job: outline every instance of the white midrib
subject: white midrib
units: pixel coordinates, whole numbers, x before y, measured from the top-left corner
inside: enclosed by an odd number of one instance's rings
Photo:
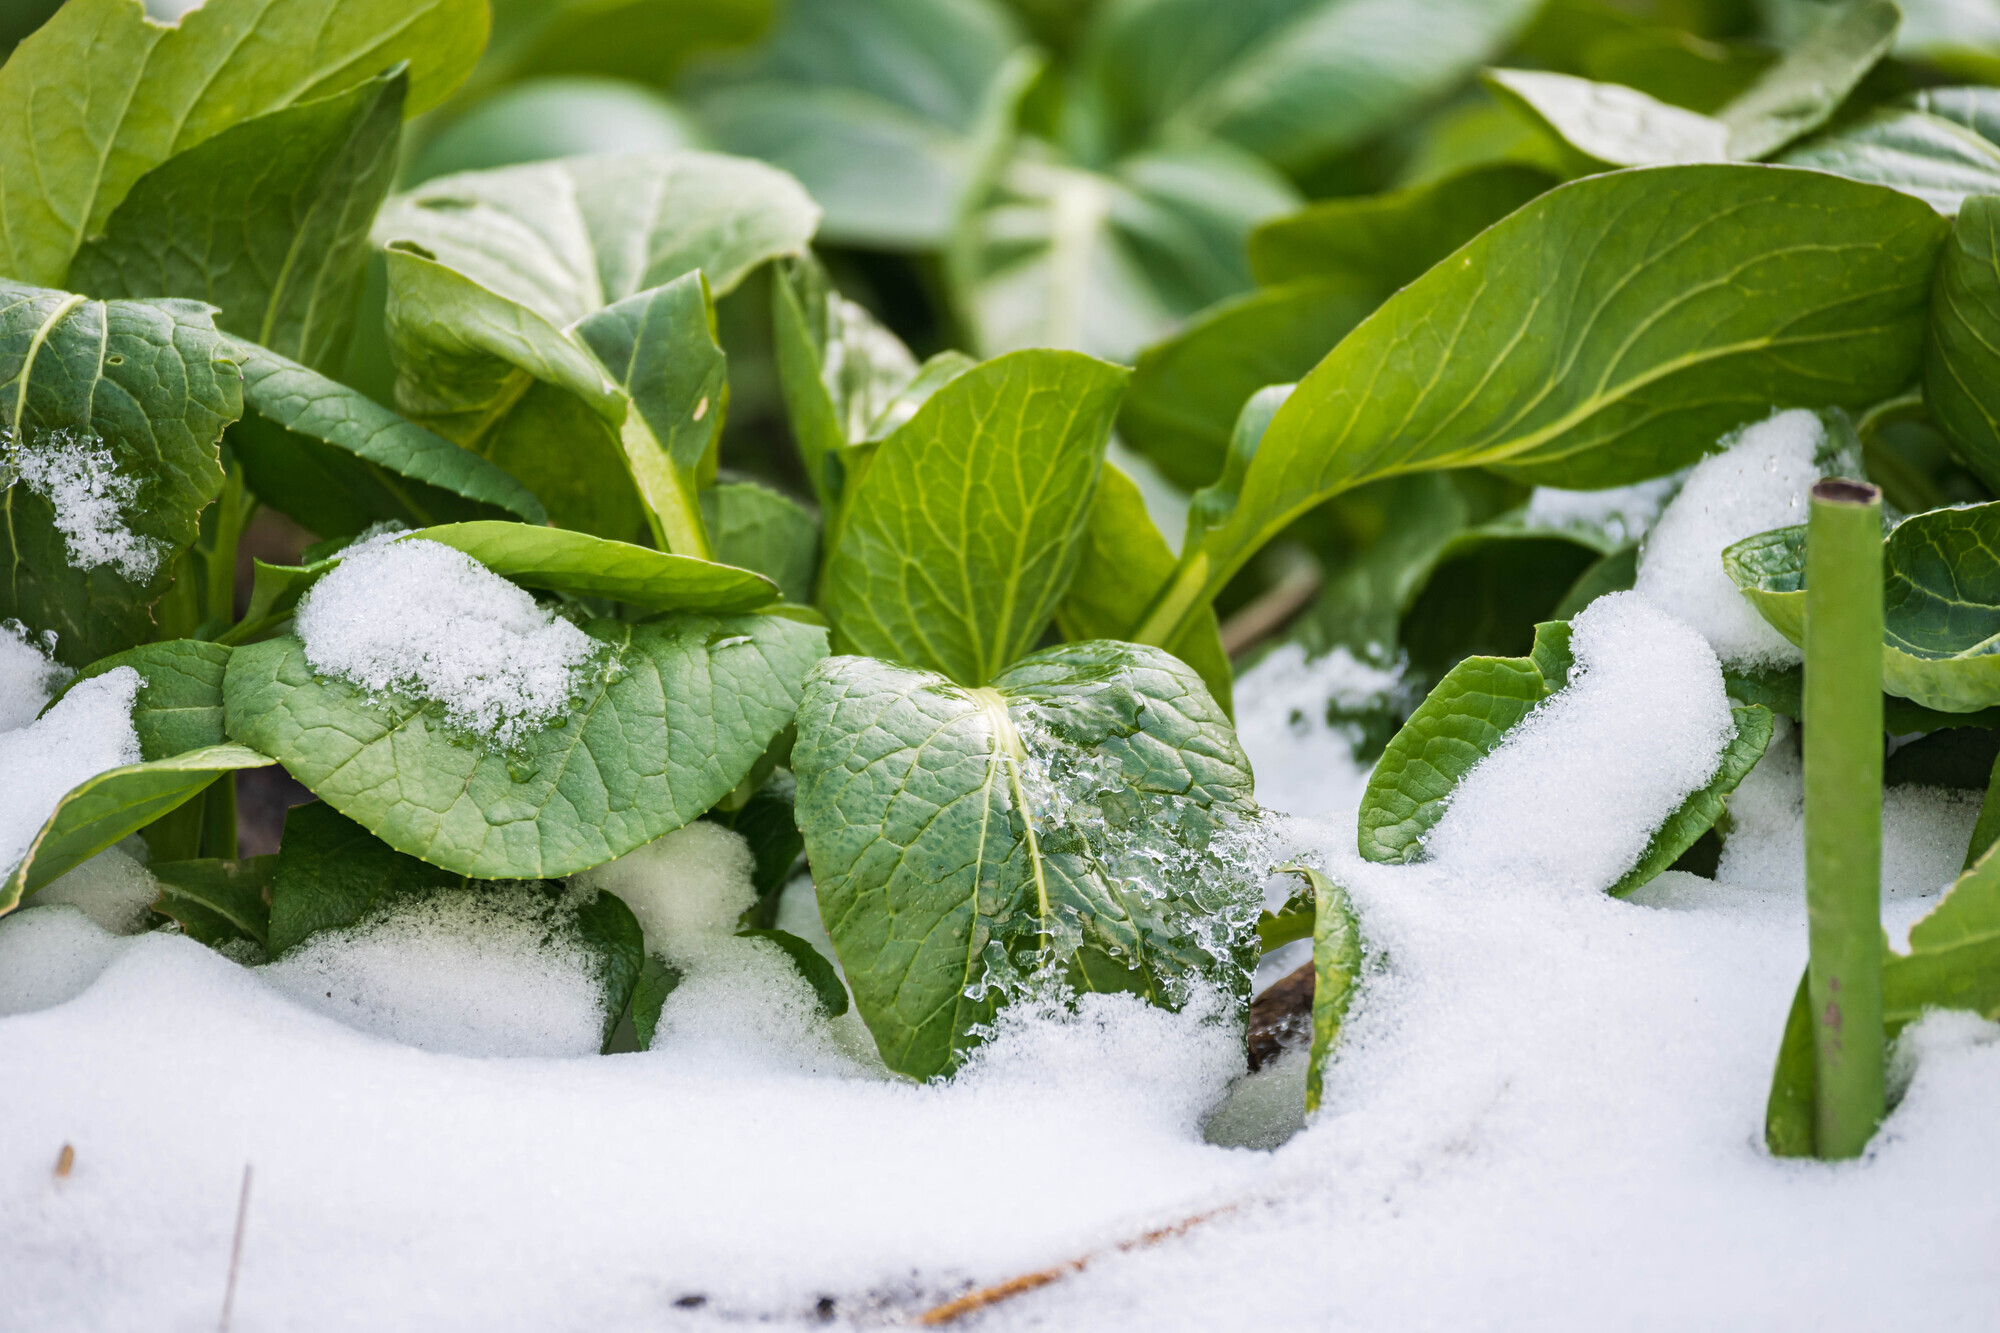
[[[991,763],[1005,766],[1011,800],[1021,816],[1029,863],[1034,878],[1038,918],[1043,924],[1043,934],[1046,941],[1051,908],[1045,873],[1031,810],[1028,805],[1021,777],[1021,765],[1026,756],[1025,747],[1009,715],[1005,696],[990,687],[977,687],[966,690],[987,720],[993,743]]]

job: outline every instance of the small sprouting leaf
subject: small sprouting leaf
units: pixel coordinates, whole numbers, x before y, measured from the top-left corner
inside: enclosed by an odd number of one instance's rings
[[[152,909],[179,922],[187,935],[214,949],[233,941],[246,940],[264,949],[267,943],[271,902],[271,886],[279,858],[275,854],[235,860],[214,858],[149,863],[147,869],[162,889]]]
[[[227,744],[194,750],[168,758],[107,770],[65,793],[12,872],[0,884],[0,914],[12,910],[24,895],[34,892],[101,851],[183,805],[227,773],[270,765],[271,758],[241,745]]]
[[[1803,973],[1787,1015],[1767,1104],[1765,1136],[1766,1147],[1774,1156],[1803,1158],[1817,1156],[1816,1102],[1817,1098],[1816,1054],[1807,977]]]
[[[1190,669],[1160,650],[1103,641],[1050,648],[1024,658],[983,688],[964,688],[939,675],[866,658],[828,658],[808,679],[794,751],[799,819],[828,927],[859,1010],[890,1068],[922,1079],[950,1071],[999,1007],[1048,971],[1079,991],[1135,991],[1156,1004],[1175,1005],[1197,977],[1242,996],[1255,958],[1261,875],[1236,867],[1222,844],[1234,822],[1254,814],[1250,770],[1226,719]]]
[[[237,649],[224,682],[228,732],[275,755],[299,781],[397,850],[460,874],[484,878],[542,878],[569,874],[623,854],[697,818],[741,782],[792,718],[807,668],[824,654],[825,631],[769,615],[718,618],[680,612],[640,624],[594,620],[583,628],[599,645],[594,671],[561,721],[524,739],[519,752],[497,750],[449,730],[441,703],[370,693],[339,679],[316,677],[297,638],[283,637]]]
[[[1071,584],[1113,417],[1127,377],[1123,369],[1074,353],[1040,349],[1001,357],[952,380],[884,441],[846,502],[848,511],[828,558],[826,605],[838,648],[921,666],[972,686],[988,682],[1035,644]]]
[[[259,346],[237,343],[231,348],[242,364],[245,419],[230,430],[230,444],[257,496],[319,533],[349,536],[383,520],[412,525],[514,516],[535,523],[546,518],[540,502],[517,480],[485,459],[404,418],[353,389]]]
[[[659,955],[648,953],[645,958],[632,992],[629,1010],[634,1030],[635,1046],[640,1050],[650,1049],[665,1002],[684,979],[683,973]]]
[[[657,611],[739,612],[757,609],[779,599],[779,588],[769,579],[755,571],[564,530],[522,523],[472,522],[422,529],[405,538],[432,541],[460,550],[498,574],[527,587],[610,599]]]
[[[1306,1078],[1305,1103],[1308,1114],[1318,1109],[1322,1099],[1325,1067],[1336,1046],[1357,988],[1362,962],[1361,934],[1353,907],[1345,890],[1329,877],[1309,867],[1291,867],[1311,885],[1314,906],[1313,955],[1315,985],[1312,1010],[1313,1033]]]
[[[0,282],[0,403],[0,476],[8,540],[0,550],[0,619],[19,618],[35,633],[54,630],[61,659],[77,667],[156,636],[149,608],[167,590],[175,557],[198,536],[198,516],[223,488],[219,443],[224,427],[242,414],[239,378],[226,339],[216,330],[208,307],[188,301],[90,301],[81,296]]]
[[[1148,514],[1138,486],[1120,470],[1107,464],[1103,469],[1087,520],[1076,572],[1056,613],[1056,625],[1070,641],[1115,638],[1136,621],[1173,574],[1174,554]],[[1195,618],[1166,648],[1194,669],[1224,712],[1233,715],[1233,672],[1213,610]]]
[[[2000,629],[2000,502],[1924,513],[1901,522],[1884,540],[1884,691],[1946,713],[1970,713],[2000,704],[2000,658],[1991,651],[1992,638]],[[1721,554],[1725,570],[1764,619],[1794,643],[1803,643],[1806,562],[1804,526],[1769,531],[1730,546]]]
[[[406,115],[436,106],[466,77],[485,42],[489,21],[483,0],[207,0],[167,25],[130,0],[71,0],[18,47],[0,70],[0,122],[15,128],[0,143],[0,275],[45,286],[62,284],[72,257],[86,237],[99,234],[139,179],[160,164],[251,117],[353,88],[406,60],[409,64]]]
[[[98,297],[183,297],[219,306],[218,327],[308,365],[325,368],[346,350],[368,254],[367,227],[394,174],[408,76],[400,70],[372,79],[336,96],[281,109],[238,123],[163,163],[139,179],[109,219],[104,234],[86,242],[71,264],[68,285]]]

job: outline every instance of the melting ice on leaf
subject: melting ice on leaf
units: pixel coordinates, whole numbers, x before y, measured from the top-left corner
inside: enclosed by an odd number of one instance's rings
[[[1257,947],[1262,871],[1246,868],[1243,832],[1255,813],[1250,768],[1226,719],[1193,671],[1160,650],[1094,640],[1032,653],[976,689],[929,672],[859,657],[828,658],[808,676],[793,753],[799,817],[828,929],[861,1012],[890,1068],[920,1078],[949,1072],[1003,1003],[1050,979],[1080,991],[1125,991],[1173,1007],[1201,980],[1244,996]]]

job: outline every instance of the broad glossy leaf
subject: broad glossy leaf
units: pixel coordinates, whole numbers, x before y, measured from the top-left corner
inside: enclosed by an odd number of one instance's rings
[[[1634,169],[1576,181],[1531,201],[1385,303],[1308,375],[1270,424],[1230,517],[1184,551],[1175,584],[1137,632],[1144,642],[1169,636],[1193,607],[1213,597],[1250,555],[1307,510],[1347,488],[1395,472],[1481,465],[1539,484],[1590,488],[1639,480],[1682,467],[1729,429],[1781,405],[1858,405],[1894,395],[1914,375],[1943,220],[1908,195],[1826,175],[1761,166],[1707,165]]]
[[[1798,144],[1781,155],[1777,161],[1890,187],[1922,199],[1946,217],[1954,215],[1969,196],[2000,192],[2000,147],[1952,121],[1917,111],[1888,108],[1877,111]]]
[[[1321,360],[1337,342],[1376,306],[1380,294],[1372,281],[1349,275],[1305,279],[1235,297],[1195,317],[1175,334],[1141,351],[1119,418],[1120,437],[1151,459],[1174,484],[1189,492],[1214,480],[1221,468],[1237,416],[1250,396],[1265,385],[1295,382]]]
[[[546,516],[539,501],[516,479],[492,463],[384,407],[359,392],[259,346],[238,343],[231,350],[241,359],[246,419],[231,430],[231,445],[258,497],[324,535],[350,535],[385,519],[420,527],[439,522],[510,516],[541,523]]]
[[[1889,693],[1946,713],[1969,713],[2000,704],[2000,653],[1995,652],[1995,636],[2000,634],[2000,503],[1928,512],[1903,521],[1884,541],[1883,688]],[[1805,527],[1777,529],[1732,545],[1723,552],[1723,566],[1749,601],[1770,624],[1795,643],[1803,643],[1805,592]]]
[[[1120,160],[1100,174],[1019,154],[967,218],[951,253],[956,284],[967,307],[976,346],[986,355],[1028,347],[1065,347],[1124,363],[1177,322],[1252,286],[1244,251],[1247,236],[1260,223],[1295,210],[1302,201],[1287,181],[1254,156],[1216,141],[1156,149]]]
[[[184,639],[143,645],[98,661],[77,675],[78,682],[128,665],[136,670],[143,681],[135,696],[131,718],[144,762],[165,759],[196,749],[224,745],[222,686],[231,649],[223,644]]]
[[[91,857],[181,806],[227,773],[270,765],[272,759],[241,745],[227,744],[190,751],[170,758],[107,770],[70,790],[58,804],[20,861],[0,884],[0,913],[12,910],[26,894],[33,893]]]
[[[218,306],[218,327],[301,362],[324,368],[345,354],[368,254],[367,228],[394,174],[408,76],[399,70],[330,98],[291,106],[242,122],[169,159],[138,180],[108,221],[103,235],[86,242],[71,264],[68,284],[99,297],[185,297]]]
[[[1218,6],[1207,0],[1133,0],[1105,5],[1082,55],[1083,67],[1102,92],[1118,141],[1128,147],[1190,131],[1218,135],[1289,169],[1304,168],[1374,137],[1443,94],[1507,45],[1540,7],[1529,0],[1264,0]]]
[[[161,163],[250,117],[343,91],[408,60],[410,115],[438,104],[466,77],[486,40],[487,12],[482,0],[209,0],[168,26],[151,19],[131,0],[71,0],[0,68],[0,122],[13,127],[0,146],[0,272],[30,284],[59,285],[83,240],[102,231],[137,180]]]
[[[1839,6],[1799,42],[1793,45],[1747,89],[1716,114],[1727,128],[1729,156],[1746,160],[1763,158],[1826,123],[1862,79],[1892,49],[1901,18],[1898,6],[1885,0],[1864,0]]]
[[[489,879],[563,876],[623,854],[696,818],[743,780],[792,717],[806,669],[824,653],[824,631],[775,617],[677,614],[643,624],[591,621],[584,630],[602,645],[598,669],[564,720],[525,741],[519,753],[502,753],[446,731],[440,706],[391,694],[375,698],[341,680],[315,677],[296,638],[279,638],[237,649],[224,685],[229,734],[266,747],[307,787],[395,848],[458,873]]]
[[[223,490],[218,443],[224,427],[242,413],[239,380],[230,344],[215,330],[208,307],[185,301],[94,301],[64,293],[0,282],[0,482],[0,523],[7,535],[0,559],[0,618],[20,618],[34,631],[56,630],[58,656],[77,667],[155,636],[149,608],[167,589],[174,557],[197,537],[199,512]],[[58,515],[47,492],[93,484],[109,506]],[[120,532],[130,533],[135,545],[120,553]],[[81,545],[61,529],[63,521],[77,527]]]
[[[1122,369],[1075,353],[1027,350],[998,358],[953,380],[884,441],[847,502],[849,512],[827,561],[825,608],[834,626],[836,647],[938,671],[966,684],[984,685],[1034,645],[1066,592],[1074,573],[1111,423],[1128,376]]]
[[[786,495],[753,482],[724,482],[701,492],[704,521],[714,541],[718,561],[756,572],[776,583],[786,601],[801,604],[811,603],[821,535],[818,524],[803,507]]]
[[[1554,72],[1504,69],[1488,71],[1487,80],[1504,98],[1579,154],[1578,173],[1606,166],[1641,166],[1722,161],[1728,159],[1729,127],[1716,119],[1659,101],[1635,89]]]
[[[1313,1034],[1306,1077],[1305,1108],[1308,1114],[1317,1110],[1322,1100],[1325,1065],[1332,1056],[1359,983],[1362,960],[1361,934],[1350,898],[1341,886],[1317,870],[1302,866],[1293,868],[1311,884],[1314,904],[1313,955],[1315,985],[1312,1010]]]
[[[1955,455],[1990,487],[2000,486],[2000,199],[1972,198],[1962,206],[1938,266],[1923,368],[1924,404],[1951,441]]]
[[[567,934],[597,961],[603,983],[606,1040],[629,1004],[644,962],[643,933],[629,908],[614,895],[600,890],[587,899],[566,900],[570,891],[557,882],[487,881],[455,874],[394,850],[321,801],[290,809],[270,888],[268,949],[273,958],[296,947],[318,932],[355,926],[406,895],[527,890],[545,914],[536,918]]]
[[[1131,624],[1172,576],[1174,565],[1173,552],[1149,515],[1137,485],[1119,469],[1108,464],[1102,470],[1088,517],[1076,573],[1056,613],[1056,625],[1069,641],[1113,638]],[[1167,649],[1194,669],[1225,714],[1233,715],[1233,673],[1213,611],[1195,619]]]
[[[1403,604],[1394,639],[1407,653],[1420,678],[1436,678],[1467,655],[1510,656],[1529,652],[1537,623],[1548,620],[1561,599],[1590,566],[1613,548],[1586,532],[1532,526],[1518,512],[1451,534],[1436,550],[1429,567],[1403,570],[1408,600]]]
[[[732,291],[751,269],[775,257],[800,253],[817,225],[819,211],[794,178],[761,163],[712,153],[684,152],[660,154],[598,154],[440,177],[390,199],[373,227],[377,245],[408,242],[468,280],[562,328],[617,302],[700,269],[717,295]]]
[[[1317,201],[1299,212],[1264,223],[1250,235],[1249,256],[1252,270],[1260,284],[1274,285],[1300,278],[1346,274],[1368,280],[1383,295],[1410,282],[1493,223],[1558,183],[1555,177],[1533,166],[1507,162],[1473,168],[1429,183],[1361,197]]]
[[[973,1031],[1043,969],[1081,991],[1135,991],[1155,1003],[1177,1004],[1191,979],[1208,978],[1241,995],[1256,948],[1257,888],[1226,867],[1216,840],[1253,811],[1250,770],[1225,719],[1189,668],[1159,650],[1093,641],[1043,650],[1016,663],[988,688],[966,689],[932,673],[865,658],[830,658],[809,677],[793,759],[799,781],[798,813],[826,921],[860,1012],[890,1068],[922,1079],[950,1071],[976,1039]]]
[[[279,859],[275,854],[237,860],[212,858],[149,863],[147,869],[162,889],[152,909],[177,921],[188,936],[214,949],[235,941],[249,941],[262,949],[267,943],[271,905],[271,886]]]
[[[657,611],[735,612],[753,610],[777,600],[780,592],[771,580],[749,570],[607,540],[572,531],[522,523],[474,522],[423,529],[411,534],[411,539],[431,540],[462,551],[496,573],[528,587],[619,601]]]

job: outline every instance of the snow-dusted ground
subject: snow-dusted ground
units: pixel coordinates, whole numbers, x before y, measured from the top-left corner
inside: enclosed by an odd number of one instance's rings
[[[489,932],[482,950],[436,948],[407,920],[315,943],[313,963],[249,969],[174,934],[110,935],[132,916],[144,867],[102,857],[0,928],[0,1231],[10,1242],[0,1330],[208,1329],[217,1325],[245,1166],[253,1170],[232,1328],[258,1330],[621,1330],[904,1321],[970,1288],[1087,1256],[1085,1267],[969,1318],[983,1329],[1990,1329],[2000,1308],[2000,1024],[1938,1014],[1906,1033],[1896,1061],[1903,1098],[1864,1160],[1839,1165],[1771,1160],[1761,1148],[1763,1110],[1781,1027],[1805,958],[1795,741],[1786,728],[1736,801],[1719,883],[1670,872],[1625,902],[1599,891],[1702,772],[1719,720],[1715,657],[1656,608],[1625,600],[1578,624],[1580,670],[1571,685],[1461,788],[1430,863],[1386,868],[1356,858],[1353,812],[1367,777],[1324,707],[1393,693],[1394,676],[1351,660],[1276,653],[1238,682],[1240,725],[1267,806],[1289,812],[1270,852],[1311,857],[1351,890],[1368,941],[1369,969],[1314,1122],[1300,1131],[1301,1059],[1244,1080],[1240,1031],[1198,1006],[1176,1016],[1100,996],[1075,1015],[1019,1013],[950,1085],[917,1087],[885,1077],[853,1015],[827,1024],[769,946],[727,937],[748,866],[717,829],[674,836],[599,873],[689,972],[646,1054],[480,1057],[448,1052],[587,1048],[589,968],[538,954],[533,932]],[[1903,787],[1886,806],[1886,923],[1896,944],[1958,869],[1977,803]],[[1718,510],[1701,540],[1662,541],[1646,562],[1702,612],[1701,586],[1670,568],[1742,533]],[[780,924],[812,934],[810,884],[788,890]],[[1120,1244],[1194,1217],[1203,1220],[1147,1246]]]

